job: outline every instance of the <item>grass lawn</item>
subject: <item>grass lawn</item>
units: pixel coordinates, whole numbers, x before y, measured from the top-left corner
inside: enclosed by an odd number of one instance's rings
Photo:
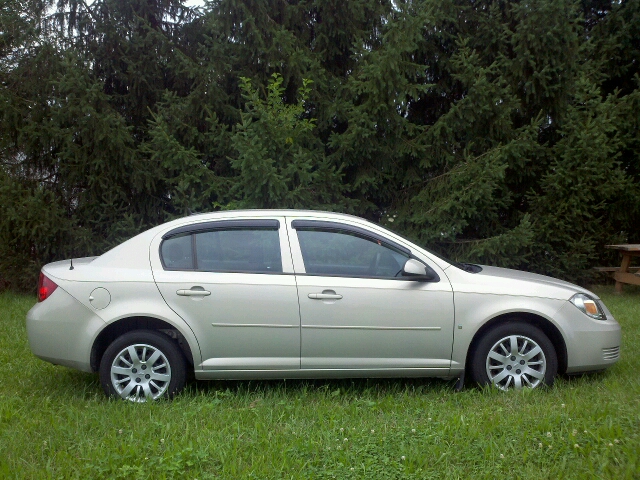
[[[622,360],[605,373],[558,379],[552,389],[503,393],[496,389],[453,391],[452,383],[439,380],[268,381],[256,382],[194,382],[175,401],[136,405],[104,398],[97,376],[51,365],[31,356],[23,323],[34,297],[0,294],[0,478],[199,478],[501,478],[505,479],[526,478],[640,478],[640,289],[627,287],[623,295],[615,295],[611,286],[596,289],[623,327]]]

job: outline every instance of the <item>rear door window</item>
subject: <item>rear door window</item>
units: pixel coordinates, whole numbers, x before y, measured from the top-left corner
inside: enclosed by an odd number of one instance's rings
[[[197,269],[205,271],[243,272],[268,273],[277,273],[282,272],[282,265],[278,230],[231,229],[233,230],[219,230],[195,234]]]
[[[195,226],[195,231],[184,231],[184,226],[178,234],[171,234],[163,240],[160,248],[161,260],[165,270],[189,270],[219,272],[273,273],[279,273],[283,272],[278,228],[245,227],[217,228],[209,230],[204,230]]]

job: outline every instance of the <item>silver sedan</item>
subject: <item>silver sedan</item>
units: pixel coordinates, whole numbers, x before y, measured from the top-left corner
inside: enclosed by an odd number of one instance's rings
[[[98,257],[65,260],[43,266],[38,291],[39,302],[27,313],[27,331],[32,352],[43,360],[89,372],[98,372],[106,394],[138,402],[176,395],[183,388],[189,370],[200,379],[337,378],[342,377],[428,377],[463,378],[465,371],[477,385],[492,384],[503,390],[551,385],[556,374],[602,370],[619,360],[621,333],[619,325],[597,295],[576,285],[545,276],[495,267],[452,263],[379,226],[354,216],[314,211],[258,210],[221,212],[189,216],[150,229]]]

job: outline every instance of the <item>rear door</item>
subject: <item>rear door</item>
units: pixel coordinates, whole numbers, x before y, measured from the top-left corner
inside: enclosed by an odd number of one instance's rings
[[[159,289],[167,304],[191,326],[199,343],[203,360],[202,368],[208,370],[240,370],[299,369],[300,341],[300,326],[297,293],[283,217],[206,222],[180,227],[164,234],[152,244],[151,252],[154,277]]]

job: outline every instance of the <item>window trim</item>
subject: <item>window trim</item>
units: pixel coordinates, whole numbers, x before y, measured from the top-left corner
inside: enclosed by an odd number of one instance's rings
[[[359,227],[330,221],[312,220],[293,220],[291,223],[292,228],[299,230],[310,230],[315,229],[329,231],[342,231],[355,234],[359,236],[367,238],[367,239],[377,241],[390,248],[395,249],[410,256],[412,256],[410,249],[399,244],[383,236],[369,230]]]
[[[313,224],[313,226],[309,226],[306,221],[301,221],[294,227],[298,231],[313,231],[351,235],[364,241],[378,244],[389,250],[395,250],[396,252],[409,258],[413,257],[409,250],[399,245],[384,238],[369,234],[369,231],[357,227],[347,228],[341,228],[343,224],[331,222],[308,222]],[[324,277],[351,278],[359,278],[389,280],[406,280],[408,277],[400,276],[378,276],[363,274],[333,273],[310,273],[306,271],[307,267],[305,263],[305,273],[297,275]],[[300,242],[300,235],[297,239],[301,249],[301,258],[304,264],[304,255],[302,249]]]
[[[176,228],[164,234],[158,248],[159,257],[163,270],[170,271],[224,273],[259,274],[276,275],[289,274],[282,270],[278,272],[251,271],[219,270],[207,270],[198,268],[196,241],[196,235],[203,233],[220,230],[266,230],[279,232],[280,221],[275,219],[271,219],[243,220],[228,220],[209,222],[204,222],[197,224],[191,224]],[[179,235],[190,236],[190,241],[192,264],[191,268],[174,268],[166,265],[162,252],[162,248],[166,240],[171,239]],[[280,251],[281,260],[281,268],[284,269],[284,265],[282,261],[282,247],[280,241],[278,241],[278,247]]]
[[[174,229],[166,233],[162,237],[163,240],[185,233],[200,233],[208,231],[241,229],[262,230],[279,230],[280,226],[280,221],[276,219],[243,219],[239,220],[224,220],[185,225]]]
[[[408,258],[417,260],[433,273],[433,279],[428,281],[428,283],[438,283],[441,279],[439,274],[426,262],[412,253],[410,249],[391,240],[375,232],[359,227],[347,224],[337,222],[320,220],[304,220],[298,219],[290,221],[292,228],[296,230],[315,230],[333,232],[343,232],[364,238],[366,240],[378,242],[389,249],[396,250],[408,256]],[[381,280],[387,280],[421,282],[425,280],[421,277],[402,276],[392,277],[384,277],[364,275],[330,274],[321,274],[307,273],[305,265],[305,272],[295,274],[303,276],[346,278],[357,278]],[[300,261],[304,262],[304,256],[300,249]],[[300,245],[299,236],[295,241]]]

